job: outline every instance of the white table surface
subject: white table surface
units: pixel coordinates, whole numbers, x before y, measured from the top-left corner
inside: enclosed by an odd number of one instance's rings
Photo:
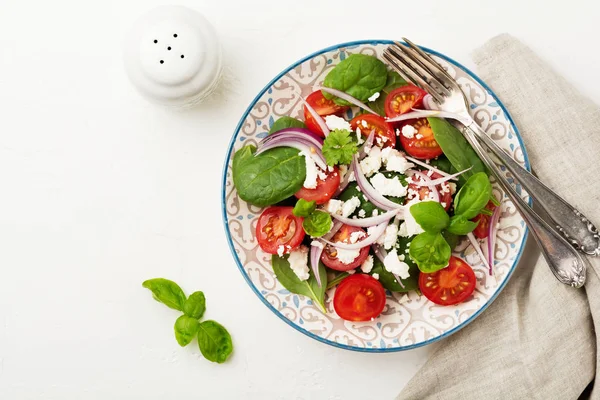
[[[241,276],[228,250],[221,219],[221,169],[232,131],[252,98],[271,78],[294,61],[325,46],[354,39],[407,37],[443,52],[472,68],[469,52],[494,35],[506,31],[525,41],[589,96],[600,102],[600,82],[596,79],[600,55],[594,48],[600,27],[590,1],[467,1],[383,2],[306,0],[302,2],[267,1],[178,1],[199,10],[214,24],[222,39],[224,58],[235,85],[226,95],[191,111],[174,113],[148,104],[134,92],[123,72],[120,40],[138,14],[169,0],[55,1],[0,0],[0,398],[5,399],[336,399],[393,398],[425,361],[432,347],[394,354],[362,354],[330,347],[305,337],[282,322],[257,299]],[[167,277],[181,284],[188,293],[203,289],[209,302],[206,317],[220,321],[232,332],[236,352],[225,365],[210,364],[201,357],[195,343],[181,349],[174,340],[172,326],[177,313],[153,301],[140,282],[152,277]]]

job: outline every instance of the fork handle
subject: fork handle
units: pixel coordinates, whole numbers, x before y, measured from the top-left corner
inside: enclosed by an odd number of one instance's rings
[[[579,289],[585,283],[588,264],[587,260],[556,230],[540,217],[521,197],[502,175],[500,169],[489,157],[473,130],[468,126],[464,126],[462,130],[465,137],[489,169],[496,177],[498,182],[509,196],[521,214],[539,245],[542,253],[555,277],[562,283]]]
[[[600,235],[596,227],[578,210],[549,188],[536,177],[516,162],[513,158],[497,145],[477,123],[471,120],[469,127],[475,134],[477,139],[485,145],[507,168],[521,185],[536,201],[552,220],[556,229],[577,249],[587,255],[600,256]]]

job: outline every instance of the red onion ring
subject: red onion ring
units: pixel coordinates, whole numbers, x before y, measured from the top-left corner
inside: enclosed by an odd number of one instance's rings
[[[335,213],[331,214],[333,218],[343,223],[351,226],[367,228],[376,225],[389,221],[392,218],[398,215],[403,215],[404,211],[404,208],[398,208],[400,209],[393,210],[374,217],[362,218],[358,219],[344,217]]]
[[[376,229],[374,229],[372,234],[370,234],[365,238],[360,240],[355,243],[332,242],[326,239],[322,240],[329,245],[342,249],[349,250],[358,250],[363,248],[369,246],[377,241],[381,236],[384,232],[388,225],[387,221],[382,223],[375,226]]]
[[[429,188],[430,192],[433,196],[433,201],[440,202],[440,195],[436,185],[432,184],[430,177],[423,173],[419,171],[413,170],[408,170],[407,172],[411,173],[412,171],[413,176],[415,175],[422,179],[424,182],[424,184],[418,186],[426,186]],[[417,184],[417,181],[413,183]]]
[[[278,147],[291,147],[307,153],[322,170],[327,170],[327,164],[320,148],[314,146],[312,142],[303,139],[298,137],[292,138],[281,137],[268,142],[267,142],[261,146],[255,154],[258,155],[268,150]]]
[[[489,271],[491,268],[486,257],[484,255],[481,247],[480,244],[472,232],[471,232],[466,235],[472,245],[477,253],[482,263],[486,266]]]
[[[441,175],[447,177],[451,175],[430,165],[419,160],[409,156],[405,156],[406,159],[416,164],[425,168],[433,171]],[[452,178],[451,180],[457,180],[456,178]]]
[[[451,119],[456,120],[466,125],[469,125],[469,121],[461,115],[445,111],[433,110],[414,110],[414,111],[400,115],[396,117],[385,120],[388,122],[398,122],[407,120],[412,119],[432,117],[443,118]]]
[[[488,244],[487,242],[489,269],[489,274],[493,276],[493,271],[495,255],[495,250],[497,234],[498,229],[497,228],[501,213],[501,204],[495,208],[490,220],[488,231]]]
[[[324,120],[314,109],[300,94],[298,94],[300,99],[309,112],[315,120],[321,129],[325,137],[329,135],[330,131],[326,124]]]
[[[438,185],[439,185],[450,180],[457,177],[470,170],[473,167],[469,167],[469,168],[454,174],[444,177],[433,180],[429,180],[431,181],[427,184],[419,182],[415,182],[413,183],[417,186]]]
[[[291,138],[300,137],[309,140],[314,143],[316,147],[322,148],[323,142],[323,138],[319,136],[311,131],[307,129],[301,128],[288,128],[276,132],[267,136],[260,141],[259,145],[281,137],[286,137]]]
[[[378,192],[375,189],[366,178],[361,169],[356,155],[354,155],[352,165],[352,169],[354,173],[357,183],[364,195],[377,207],[388,211],[402,208],[402,206],[386,198]]]
[[[313,246],[311,242],[311,250],[310,248],[311,256],[310,260],[311,268],[320,288],[322,284],[319,272],[319,264],[321,255],[324,249],[324,246],[314,245]],[[322,237],[324,239],[328,239],[332,237],[341,228],[343,224],[341,222],[335,221],[333,224],[332,228],[327,234]],[[320,240],[314,240],[317,242],[322,243]]]
[[[353,97],[342,91],[335,89],[327,87],[318,87],[314,90],[320,90],[336,96],[342,99],[347,101],[352,104],[359,107],[372,114],[378,115],[378,114],[361,101]]]
[[[360,160],[366,156],[368,151],[373,147],[374,140],[375,134],[375,129],[372,129],[365,142],[359,150],[358,155],[359,160]]]

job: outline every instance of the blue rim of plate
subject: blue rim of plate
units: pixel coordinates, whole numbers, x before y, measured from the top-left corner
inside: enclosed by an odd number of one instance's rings
[[[513,264],[508,272],[506,277],[498,289],[488,301],[468,319],[456,327],[436,337],[426,341],[407,346],[388,348],[364,348],[345,345],[322,338],[298,326],[284,316],[269,303],[260,293],[248,276],[236,253],[228,226],[228,219],[226,209],[226,187],[228,167],[234,145],[243,124],[248,115],[256,103],[270,87],[288,72],[300,64],[321,54],[344,47],[353,47],[364,45],[393,44],[393,41],[375,39],[346,42],[334,45],[314,52],[295,62],[270,81],[258,94],[252,101],[244,113],[236,127],[228,148],[223,169],[222,186],[222,214],[225,231],[231,252],[239,269],[247,283],[260,300],[276,315],[287,324],[309,337],[323,343],[347,350],[369,353],[388,353],[408,350],[428,345],[448,337],[466,326],[480,315],[497,297],[502,291],[512,275],[522,255],[528,237],[529,229],[525,226],[521,247]],[[520,145],[523,155],[526,169],[531,171],[527,152],[518,129],[508,111],[495,93],[475,74],[466,67],[441,53],[426,47],[420,46],[427,52],[441,58],[463,70],[493,96],[510,123]],[[528,205],[532,205],[531,197]]]

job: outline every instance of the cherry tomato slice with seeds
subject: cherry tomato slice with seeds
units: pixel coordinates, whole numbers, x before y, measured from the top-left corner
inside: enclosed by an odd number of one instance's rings
[[[369,275],[365,274],[353,274],[341,281],[335,292],[333,303],[336,313],[343,319],[349,321],[368,321],[380,315],[385,306],[386,300],[385,290],[380,282]]]
[[[351,263],[347,264],[343,262],[337,257],[338,253],[335,247],[327,245],[323,251],[321,257],[321,261],[328,267],[334,270],[341,271],[346,271],[354,269],[361,265],[365,260],[368,257],[370,246],[367,246],[361,249],[358,255]],[[350,240],[352,233],[359,232],[365,233],[364,237],[366,237],[366,232],[361,228],[344,224],[332,238],[330,242],[339,242],[350,243]]]
[[[306,101],[320,116],[335,115],[340,115],[350,108],[349,107],[336,104],[333,100],[326,99],[320,90],[311,93],[306,99]],[[304,105],[304,113],[305,123],[308,129],[324,138],[324,134],[312,115]]]
[[[295,195],[295,197],[303,199],[307,201],[314,201],[318,204],[323,204],[333,197],[339,186],[341,179],[337,165],[336,167],[333,167],[333,171],[326,172],[327,176],[324,180],[317,178],[317,185],[315,189],[301,188]]]
[[[479,214],[470,221],[479,222],[473,233],[476,237],[480,239],[484,239],[488,237],[489,233],[489,227],[491,216],[484,214]],[[484,207],[488,210],[493,211],[496,207],[491,201]]]
[[[409,182],[407,190],[407,195],[405,199],[405,204],[412,200],[418,196],[421,201],[430,197],[430,189],[426,186],[418,186],[413,182]],[[436,188],[440,196],[440,202],[447,212],[450,208],[452,203],[452,194],[448,183],[444,183],[436,186]],[[430,177],[431,180],[439,179],[443,176],[437,172],[433,172]],[[418,177],[412,177],[411,180],[418,180]],[[427,170],[420,172],[428,174]]]
[[[398,88],[389,93],[386,98],[384,107],[387,118],[392,118],[411,111],[412,108],[417,108],[421,107],[423,103],[423,99],[427,93],[419,87],[412,85],[406,85]]]
[[[407,125],[412,126],[415,132],[411,137],[407,137],[403,132],[399,135],[401,144],[405,151],[410,155],[416,158],[423,159],[431,159],[440,156],[443,152],[441,148],[434,137],[432,128],[426,118],[419,118],[421,119],[410,120],[402,125],[401,132],[403,127]]]
[[[303,219],[292,214],[293,207],[272,206],[263,211],[258,220],[256,227],[256,235],[260,248],[267,253],[273,254],[277,254],[280,246],[284,246],[284,253],[289,253],[300,245],[305,235],[302,225]]]
[[[396,143],[396,137],[392,125],[386,122],[384,118],[378,115],[370,114],[362,114],[352,119],[350,123],[353,130],[355,131],[359,128],[363,137],[367,138],[374,129],[375,131],[375,143],[379,144],[379,140],[384,147],[395,147]]]
[[[453,256],[450,259],[449,266],[433,273],[421,273],[419,277],[419,287],[424,296],[435,304],[444,305],[452,305],[460,303],[470,297],[475,288],[476,282],[476,278],[471,266],[461,259]]]

